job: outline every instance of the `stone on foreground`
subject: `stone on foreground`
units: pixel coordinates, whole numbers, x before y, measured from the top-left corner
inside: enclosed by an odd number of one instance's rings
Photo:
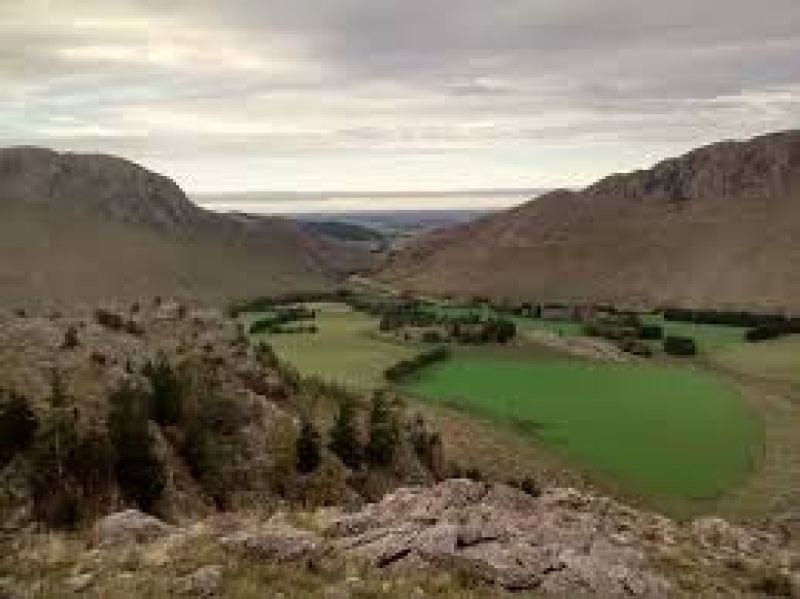
[[[177,528],[143,512],[131,509],[104,517],[95,524],[92,535],[95,545],[102,547],[135,543],[147,543],[170,535],[178,531]]]

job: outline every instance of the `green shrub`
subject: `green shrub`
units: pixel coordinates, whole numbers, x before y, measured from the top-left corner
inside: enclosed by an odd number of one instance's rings
[[[165,487],[166,481],[164,469],[153,450],[153,442],[149,430],[149,397],[143,392],[125,386],[111,395],[108,425],[109,434],[114,451],[114,468],[118,484],[125,500],[136,505],[144,511],[151,512],[162,495]]]
[[[303,420],[296,446],[296,467],[298,472],[302,474],[308,474],[316,471],[319,466],[321,461],[320,436],[313,424],[308,420]]]
[[[19,394],[0,391],[0,468],[4,465],[17,453],[29,449],[33,443],[38,423],[27,398]]]
[[[219,509],[228,509],[231,491],[235,488],[234,473],[232,467],[238,446],[237,435],[239,424],[239,411],[235,403],[218,397],[212,393],[202,397],[193,413],[187,415],[183,425],[184,436],[181,453],[186,461],[192,475],[204,491],[214,502]]]
[[[535,498],[541,496],[542,490],[536,480],[531,477],[525,477],[521,479],[509,481],[509,486],[516,488]]]
[[[338,456],[345,465],[354,470],[360,468],[362,457],[362,448],[359,441],[356,427],[353,401],[349,398],[343,398],[340,402],[339,410],[330,433],[330,439],[329,448],[331,452]]]
[[[449,350],[445,347],[439,347],[429,351],[423,352],[411,359],[401,361],[387,369],[384,373],[384,377],[389,381],[395,383],[407,377],[428,366],[448,359],[450,355]]]
[[[163,353],[155,363],[149,362],[144,366],[142,373],[150,381],[151,391],[149,406],[151,419],[163,426],[177,424],[181,421],[183,413],[183,397],[184,393],[183,384],[179,376],[169,363]]]
[[[389,466],[392,462],[399,440],[399,431],[397,423],[391,411],[384,393],[378,391],[373,396],[370,416],[369,431],[369,440],[365,452],[366,458],[371,465],[381,467]]]
[[[78,330],[74,325],[70,325],[67,329],[61,347],[62,350],[71,350],[77,348],[80,344],[78,336]]]
[[[691,337],[673,336],[667,336],[664,341],[664,352],[672,356],[688,357],[695,356],[697,353],[697,347],[695,341]]]
[[[652,324],[647,324],[639,326],[639,339],[644,340],[662,340],[664,336],[664,331],[662,325]]]

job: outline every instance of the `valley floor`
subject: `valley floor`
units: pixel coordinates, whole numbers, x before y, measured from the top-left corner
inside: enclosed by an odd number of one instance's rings
[[[498,480],[528,478],[611,493],[637,505],[660,510],[682,519],[712,512],[731,519],[761,524],[796,508],[800,480],[800,388],[794,385],[796,338],[758,344],[744,344],[742,328],[669,322],[653,315],[646,322],[664,326],[667,334],[689,334],[696,338],[701,353],[697,359],[681,360],[658,353],[651,359],[634,358],[626,364],[612,364],[562,352],[582,330],[577,323],[515,318],[520,335],[510,346],[454,347],[454,359],[405,383],[399,391],[440,429],[452,466]],[[421,351],[426,345],[378,332],[377,319],[339,304],[316,305],[318,334],[266,335],[255,338],[269,342],[279,355],[304,374],[313,374],[365,392],[385,386],[384,369]],[[444,303],[440,310],[464,310]],[[665,459],[653,459],[648,446]],[[568,420],[575,429],[563,428]]]

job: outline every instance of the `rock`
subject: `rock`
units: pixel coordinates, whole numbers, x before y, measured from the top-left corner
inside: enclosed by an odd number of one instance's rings
[[[530,511],[536,508],[538,504],[537,499],[529,494],[510,486],[502,484],[496,484],[490,488],[483,499],[483,503],[490,506],[505,510],[519,512]]]
[[[208,565],[200,568],[192,574],[178,580],[177,589],[179,593],[200,597],[211,597],[217,595],[221,592],[223,579],[223,567],[219,565]]]
[[[179,529],[154,517],[132,509],[107,516],[96,523],[92,533],[93,542],[100,547],[133,543],[148,543],[175,533]]]
[[[393,527],[385,528],[368,532],[353,539],[347,539],[349,547],[339,543],[338,548],[345,548],[350,555],[364,560],[368,563],[381,568],[388,566],[402,559],[418,547],[420,527],[417,523],[412,522]]]
[[[752,554],[756,549],[759,539],[744,529],[733,525],[719,518],[709,517],[696,520],[692,523],[692,532],[697,541],[703,546],[711,549],[737,553]]]
[[[73,593],[82,593],[92,586],[95,580],[95,575],[92,573],[85,573],[76,575],[68,579],[65,583],[66,587]]]
[[[270,524],[255,530],[246,530],[221,539],[221,543],[227,548],[243,552],[254,557],[279,562],[288,562],[310,557],[316,554],[321,544],[320,538],[309,532],[301,530],[285,524]]]

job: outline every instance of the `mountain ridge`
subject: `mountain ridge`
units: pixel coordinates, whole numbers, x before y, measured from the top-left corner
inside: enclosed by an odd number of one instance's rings
[[[652,305],[660,304],[757,309],[800,309],[800,283],[792,281],[793,266],[800,257],[800,247],[794,240],[800,233],[800,130],[770,134],[742,142],[721,142],[693,150],[679,157],[662,161],[650,169],[611,175],[580,191],[556,190],[520,206],[458,227],[433,232],[391,258],[379,276],[404,288],[441,294],[486,295],[499,299],[605,302]]]
[[[108,299],[133,299],[156,295],[177,295],[218,302],[253,294],[329,288],[361,260],[355,251],[303,230],[298,224],[286,218],[218,214],[194,204],[174,181],[122,158],[109,155],[62,153],[42,148],[19,147],[0,150],[0,252],[12,258],[0,264],[0,303],[25,305],[90,303]]]

